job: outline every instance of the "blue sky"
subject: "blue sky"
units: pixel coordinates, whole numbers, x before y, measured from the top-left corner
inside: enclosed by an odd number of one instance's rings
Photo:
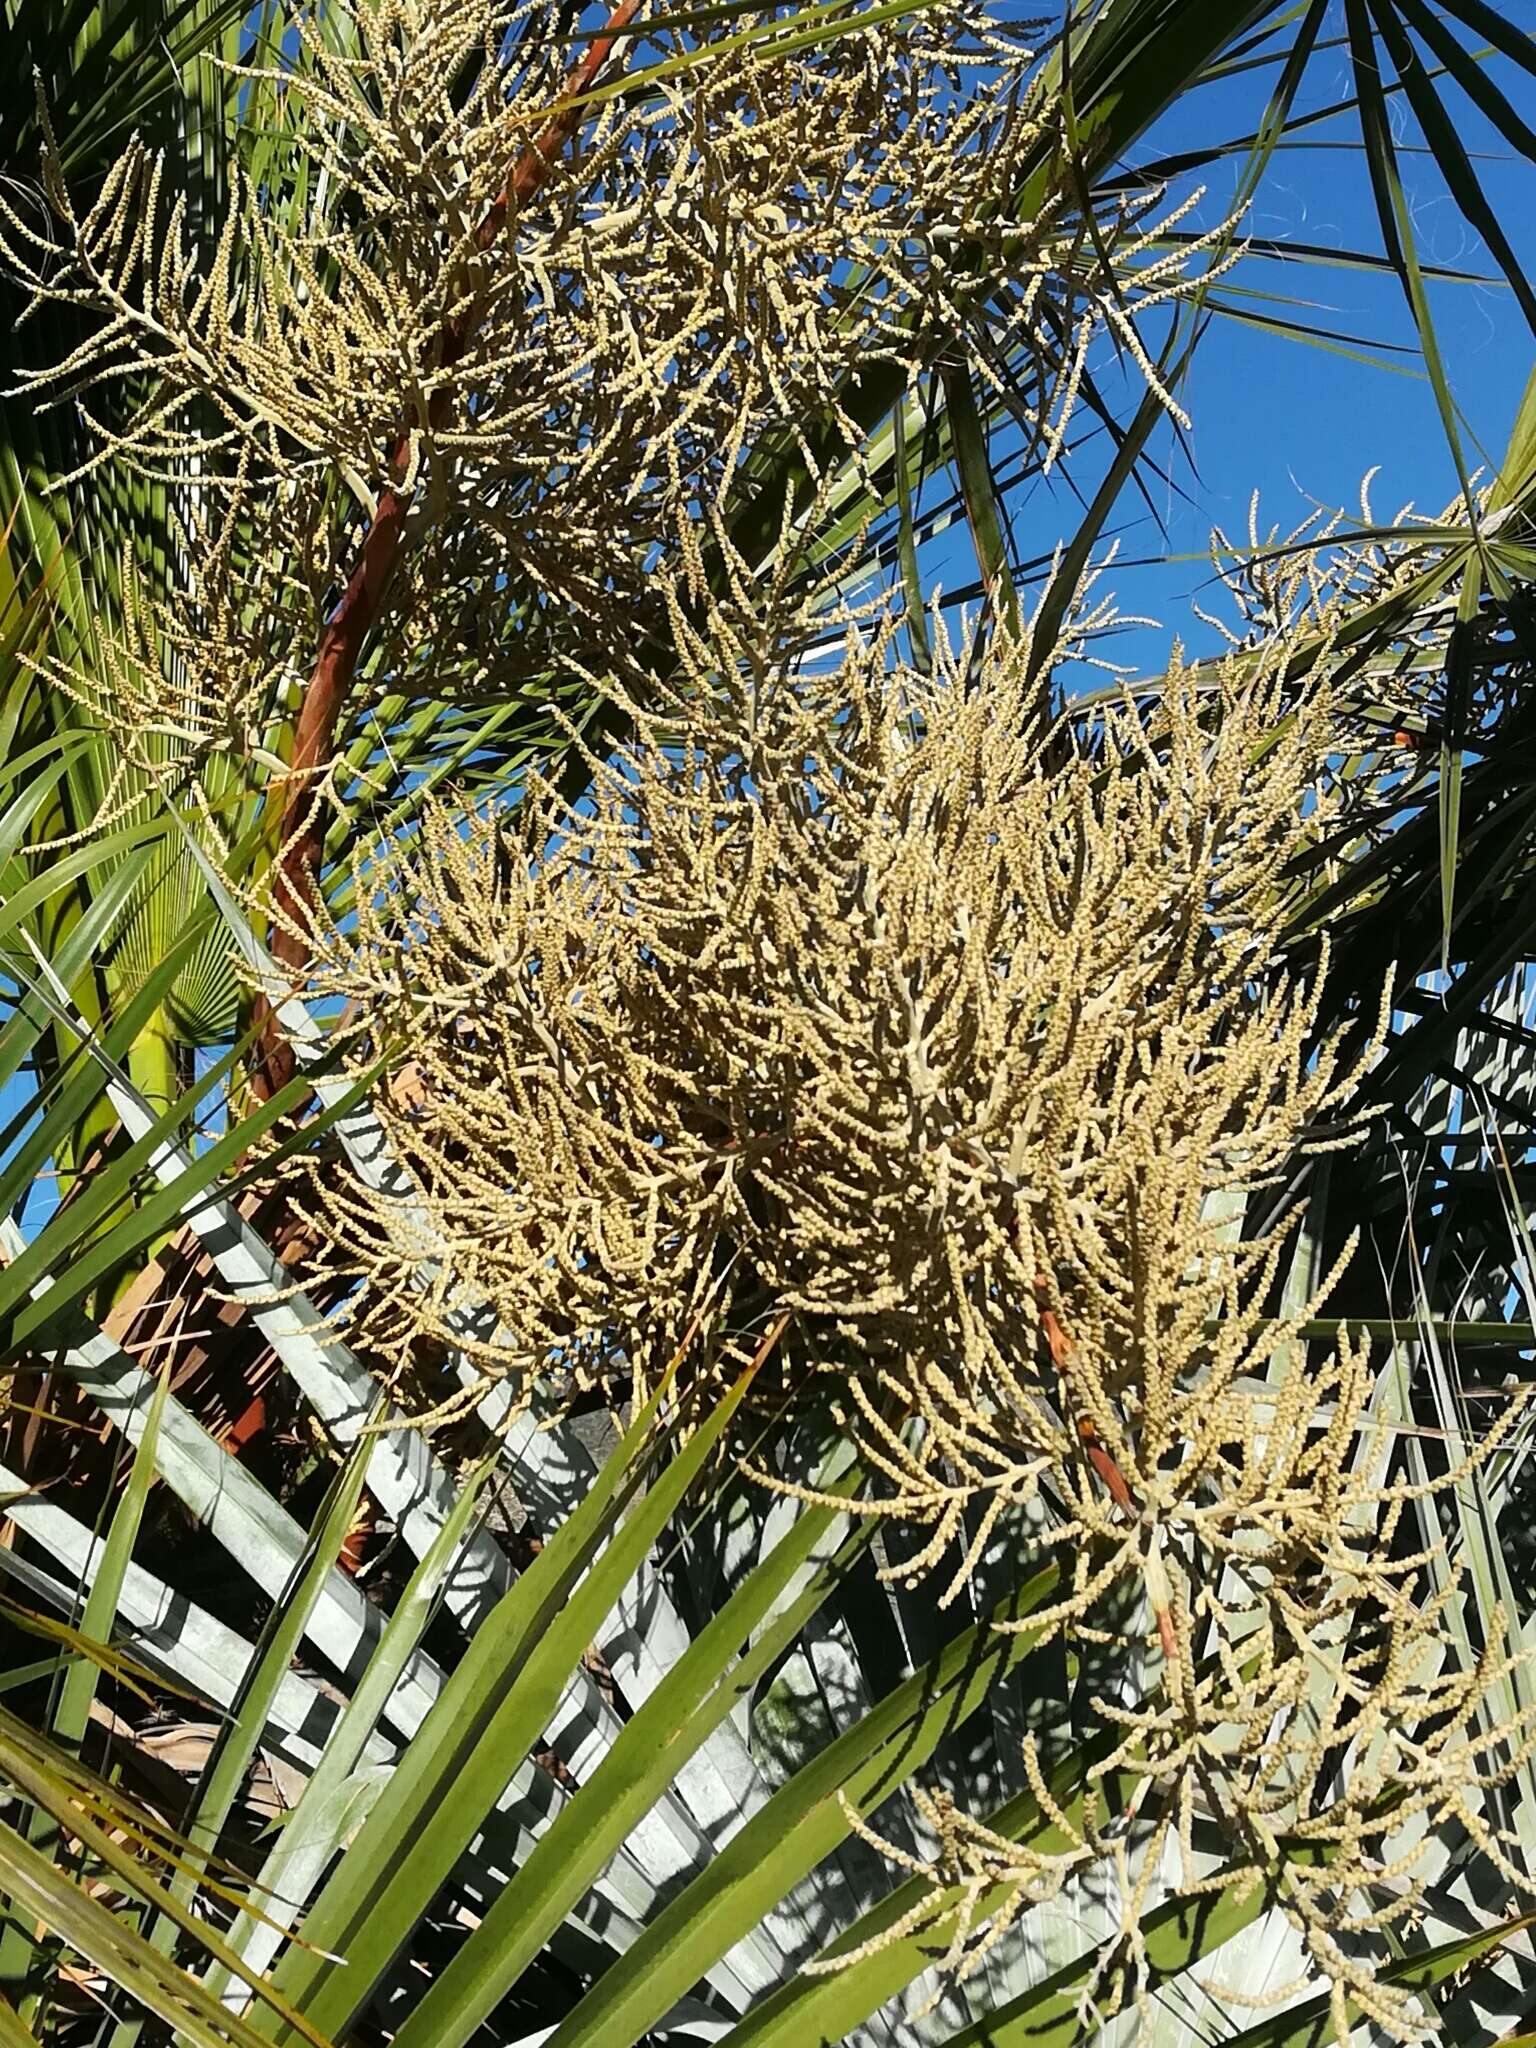
[[[1397,374],[1221,318],[1208,330],[1180,397],[1194,422],[1188,445],[1196,470],[1161,430],[1152,447],[1181,490],[1156,485],[1153,495],[1169,531],[1166,543],[1133,493],[1120,504],[1125,563],[1106,579],[1128,611],[1149,612],[1164,623],[1161,633],[1127,635],[1126,657],[1157,666],[1175,629],[1203,649],[1213,638],[1188,612],[1190,597],[1210,596],[1210,565],[1201,559],[1137,569],[1130,558],[1163,552],[1202,556],[1214,522],[1239,540],[1246,531],[1250,493],[1258,488],[1265,522],[1289,529],[1317,503],[1356,511],[1363,473],[1380,465],[1371,500],[1377,516],[1390,516],[1411,499],[1420,511],[1439,512],[1456,491],[1456,474],[1400,286],[1394,275],[1248,258],[1234,275],[1243,285],[1308,301],[1277,314],[1408,348]],[[1468,461],[1498,460],[1536,353],[1536,342],[1507,287],[1443,283],[1432,287],[1435,324],[1456,397],[1469,423]],[[1309,132],[1312,146],[1281,145],[1247,225],[1254,236],[1376,253],[1381,244],[1354,112],[1348,112]],[[1506,143],[1453,86],[1446,103],[1518,256],[1536,272],[1536,167],[1512,155]],[[1497,276],[1496,265],[1460,215],[1396,107],[1403,174],[1425,262]],[[1250,133],[1271,87],[1271,72],[1225,82],[1186,102],[1141,145],[1140,159]],[[1076,526],[1075,501],[1063,493],[1031,503],[1015,530],[1028,554]],[[1351,97],[1347,53],[1324,49],[1315,54],[1299,106],[1307,110]],[[1536,81],[1497,60],[1489,70],[1526,119],[1536,124]],[[1206,227],[1222,218],[1232,195],[1236,171],[1224,164],[1204,174],[1210,188],[1196,218]],[[1518,0],[1504,11],[1536,27],[1536,0]],[[1122,379],[1127,414],[1138,391]]]

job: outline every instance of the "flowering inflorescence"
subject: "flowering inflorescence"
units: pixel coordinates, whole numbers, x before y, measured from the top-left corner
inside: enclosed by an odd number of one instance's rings
[[[318,986],[358,1007],[361,1057],[408,1044],[410,1084],[383,1112],[414,1185],[409,1199],[328,1185],[335,1251],[370,1342],[401,1359],[421,1333],[470,1353],[485,1379],[645,1391],[703,1320],[722,1371],[763,1303],[791,1314],[762,1403],[825,1400],[858,1451],[870,1484],[847,1508],[915,1530],[884,1571],[953,1599],[1000,1533],[1061,1562],[1057,1599],[1016,1626],[1126,1646],[1110,1611],[1131,1590],[1160,1675],[1139,1706],[1098,1703],[1115,1742],[1093,1771],[1090,1806],[1042,1858],[946,1807],[932,1868],[958,1967],[972,1967],[1016,1912],[1087,1864],[1119,1858],[1132,1902],[1168,1848],[1196,1886],[1271,1885],[1343,1997],[1404,2025],[1408,2004],[1367,1986],[1340,1939],[1368,1890],[1375,1923],[1415,1910],[1400,1841],[1415,1821],[1476,1820],[1491,1779],[1475,1737],[1483,1702],[1508,1666],[1495,1646],[1473,1670],[1442,1670],[1444,1602],[1423,1597],[1422,1490],[1389,1476],[1365,1349],[1347,1341],[1308,1365],[1298,1335],[1332,1281],[1283,1318],[1271,1309],[1288,1223],[1232,1233],[1216,1195],[1270,1188],[1301,1153],[1349,1140],[1348,1094],[1370,1049],[1318,1028],[1320,984],[1282,970],[1280,930],[1329,815],[1329,764],[1347,738],[1326,596],[1305,618],[1311,680],[1293,681],[1299,624],[1201,670],[1175,662],[1154,699],[1111,688],[1095,705],[1047,716],[1028,638],[940,646],[930,674],[905,667],[889,625],[849,619],[838,657],[807,656],[802,635],[675,607],[685,672],[594,776],[579,812],[533,796],[524,816],[430,814],[419,842],[358,865],[355,926],[319,934]],[[476,1348],[454,1311],[465,1293],[491,1303],[499,1328]],[[1110,1784],[1135,1787],[1119,1816],[1093,1806]],[[1214,1828],[1227,1852],[1214,1875],[1195,1845]],[[1139,1969],[1131,1933],[1115,1979],[1125,1993]],[[822,1499],[763,1466],[767,1483]]]
[[[501,1372],[609,1371],[615,1331],[649,1325],[670,1345],[733,1258],[732,1292],[792,1307],[905,1516],[932,1527],[936,1559],[958,1530],[960,1500],[1023,1501],[1053,1459],[1077,1528],[1108,1536],[1122,1510],[1081,1456],[1084,1421],[1137,1500],[1172,1507],[1225,1455],[1219,1422],[1193,1382],[1227,1385],[1273,1334],[1242,1311],[1275,1272],[1283,1231],[1229,1243],[1208,1210],[1214,1190],[1265,1185],[1303,1142],[1328,1143],[1342,1086],[1337,1041],[1313,1042],[1318,990],[1267,977],[1292,863],[1326,815],[1309,797],[1335,735],[1326,695],[1289,689],[1284,646],[1206,677],[1176,669],[1153,712],[1126,697],[1056,724],[1042,718],[1026,642],[993,644],[968,688],[975,649],[947,648],[928,677],[899,664],[890,627],[849,628],[841,661],[812,663],[792,631],[761,633],[721,606],[702,624],[677,601],[672,638],[685,657],[668,716],[638,711],[638,740],[595,768],[593,795],[575,818],[532,802],[529,825],[430,813],[420,842],[359,866],[356,930],[322,937],[322,981],[356,999],[376,1035],[409,1037],[421,1097],[396,1134],[418,1167],[431,1226],[525,1347],[486,1361]],[[385,1260],[397,1218],[364,1202],[355,1219]]]
[[[1135,321],[1186,290],[1200,251],[1219,269],[1233,254],[1227,226],[1168,241],[1199,195],[1160,222],[1157,194],[1114,201],[1085,223],[1061,151],[1063,108],[1016,37],[966,0],[809,38],[771,8],[741,18],[719,49],[625,19],[618,43],[645,90],[588,92],[579,123],[561,122],[561,10],[538,0],[359,0],[355,41],[339,44],[296,8],[291,62],[236,67],[247,87],[275,90],[307,176],[291,194],[238,168],[218,233],[203,238],[163,159],[135,140],[82,208],[51,142],[43,160],[47,216],[0,194],[0,254],[37,297],[83,316],[80,344],[26,383],[39,402],[73,397],[96,436],[87,464],[110,460],[202,490],[234,489],[259,542],[333,566],[346,551],[339,538],[393,499],[420,543],[388,594],[395,615],[433,613],[411,636],[423,695],[476,639],[478,601],[583,619],[618,650],[659,547],[695,551],[701,522],[737,486],[742,459],[768,430],[790,438],[813,479],[849,455],[863,435],[842,409],[851,382],[882,363],[915,366],[985,320],[991,357],[1021,366],[1009,394],[1050,456],[1063,445],[1091,338],[1107,323],[1157,391],[1163,390]]]

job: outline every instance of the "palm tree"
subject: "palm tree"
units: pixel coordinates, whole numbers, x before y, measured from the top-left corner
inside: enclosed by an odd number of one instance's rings
[[[670,536],[636,518],[593,569],[582,542],[593,508],[507,439],[508,383],[485,334],[612,369],[569,282],[546,329],[498,275],[506,217],[533,219],[606,130],[785,38],[851,92],[866,29],[901,44],[921,9],[523,15],[505,44],[454,44],[442,105],[463,110],[502,78],[527,119],[516,151],[476,166],[449,276],[392,365],[388,419],[260,414],[260,363],[227,409],[183,342],[141,337],[77,409],[34,402],[100,317],[55,253],[13,344],[5,412],[2,868],[5,1316],[18,1375],[4,1456],[17,1626],[52,1629],[50,1659],[0,1733],[18,1811],[0,1843],[10,1908],[0,2037],[88,2038],[110,1985],[106,2039],[468,2041],[588,2043],[1073,2040],[1119,1924],[1101,1899],[1026,1915],[963,1985],[933,1968],[957,1930],[1006,1906],[1026,1880],[894,1873],[859,1827],[920,1849],[906,1788],[953,1789],[1005,1839],[1065,1840],[1102,1797],[1090,1670],[1026,1631],[1048,1590],[994,1560],[948,1611],[882,1580],[862,1523],[721,1478],[731,1400],[690,1434],[660,1408],[600,1435],[578,1416],[541,1430],[483,1389],[450,1434],[373,1433],[378,1356],[336,1334],[314,1212],[280,1167],[388,1177],[392,1078],[346,1066],[334,1007],[302,1002],[313,904],[344,931],[357,913],[355,847],[408,842],[434,791],[507,804],[537,775],[574,797],[625,732],[636,693],[686,675],[687,629],[733,596],[734,565],[777,563],[783,601],[812,608],[898,586],[912,663],[932,663],[931,581],[963,523],[985,641],[1028,611],[1049,647],[1212,322],[1240,316],[1236,220],[1200,237],[1172,212],[1191,174],[1230,162],[1240,202],[1263,189],[1321,52],[1341,51],[1382,239],[1361,255],[1401,283],[1456,462],[1467,462],[1400,171],[1406,117],[1535,327],[1536,302],[1456,130],[1463,104],[1536,156],[1506,71],[1536,72],[1532,38],[1480,0],[1217,7],[1202,0],[1117,0],[1075,11],[1022,72],[1054,118],[1005,124],[1009,181],[978,178],[936,287],[895,301],[899,347],[837,351],[883,283],[865,245],[830,256],[822,288],[834,381],[753,413],[753,435],[719,477],[684,602],[654,602]],[[1362,1082],[1370,1138],[1289,1176],[1300,1231],[1270,1308],[1293,1310],[1363,1220],[1369,1240],[1329,1312],[1367,1330],[1397,1471],[1428,1482],[1480,1435],[1483,1397],[1533,1349],[1524,1095],[1530,861],[1525,738],[1536,396],[1526,399],[1493,488],[1433,525],[1332,537],[1360,550],[1338,620],[1290,650],[1294,681],[1343,648],[1356,734],[1335,829],[1290,890],[1287,958],[1305,968],[1335,935],[1326,1029],[1392,989],[1392,1039]],[[212,265],[232,206],[246,207],[225,303],[351,307],[401,272],[379,163],[386,60],[454,10],[196,5],[12,9],[5,199],[14,268],[108,190],[158,222],[150,165],[163,149],[192,259]],[[1158,2034],[1316,2041],[1344,2017],[1319,1980],[1252,2025],[1207,1982],[1261,1990],[1297,1972],[1291,1931],[1264,1889],[1147,1895],[1141,1964]],[[1416,1992],[1445,2039],[1477,2038],[1472,2010],[1527,2018],[1530,1977],[1508,1884],[1472,1839],[1441,1844],[1423,1922],[1365,1948],[1379,1983]],[[1526,1446],[1521,1432],[1423,1517],[1457,1646],[1474,1656],[1521,1598],[1500,1535]],[[213,1740],[180,1800],[167,1796],[129,1682],[200,1709]],[[157,442],[168,381],[202,460],[234,416],[257,481],[223,498]],[[1020,492],[1059,467],[1085,507],[1049,560],[1021,560],[1009,516]],[[417,1361],[433,1403],[450,1400],[496,1317],[460,1299],[456,1343]],[[1086,312],[1144,359],[1126,417],[1078,340]],[[222,632],[228,688],[193,719],[154,719]],[[1251,79],[1250,132],[1216,148],[1203,136],[1201,89]],[[1536,1790],[1517,1744],[1500,1819],[1535,1862]],[[297,1800],[280,1830],[253,1841],[253,1785],[264,1768]],[[809,1483],[853,1488],[811,1426],[785,1448]],[[371,1581],[352,1572],[362,1502],[392,1538]],[[1049,1799],[1015,1761],[1032,1714],[1049,1740]],[[1283,576],[1312,543],[1238,560],[1248,577]],[[1531,1704],[1517,1668],[1487,1706],[1506,1725]],[[1229,1215],[1237,1239],[1269,1227],[1253,1196]],[[819,1975],[797,1968],[829,1945],[854,1959]],[[125,752],[123,706],[143,702],[137,756]],[[623,215],[620,174],[587,208]],[[110,184],[133,133],[136,183]]]

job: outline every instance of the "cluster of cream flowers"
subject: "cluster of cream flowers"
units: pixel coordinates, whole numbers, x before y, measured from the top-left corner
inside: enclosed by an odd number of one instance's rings
[[[373,624],[381,660],[413,695],[509,692],[546,673],[546,637],[620,662],[660,550],[695,560],[711,514],[740,499],[742,463],[772,433],[794,449],[813,483],[860,445],[863,431],[842,411],[850,383],[888,362],[917,369],[979,321],[1013,369],[1011,400],[1051,454],[1063,445],[1092,337],[1106,325],[1161,392],[1135,321],[1186,290],[1203,250],[1217,269],[1232,256],[1227,229],[1167,240],[1199,195],[1160,220],[1156,193],[1110,202],[1087,224],[1062,157],[1063,108],[1016,37],[966,0],[813,33],[768,6],[711,43],[624,16],[614,47],[640,82],[589,88],[577,122],[566,117],[564,12],[543,0],[356,0],[353,38],[336,42],[298,8],[289,25],[301,62],[235,67],[242,85],[277,88],[307,175],[294,194],[239,170],[214,240],[202,234],[164,159],[135,139],[83,207],[51,145],[43,162],[46,211],[0,193],[0,259],[47,304],[82,316],[80,345],[25,380],[36,403],[76,402],[97,436],[86,467],[106,461],[170,481],[205,528],[218,523],[197,501],[223,491],[236,499],[239,550],[188,547],[173,589],[150,594],[176,664],[137,679],[147,720],[222,737],[271,721],[274,689],[304,667],[365,526],[388,500],[411,537]],[[146,651],[126,639],[121,664],[132,680]]]
[[[928,675],[896,660],[894,629],[849,621],[840,658],[808,661],[796,630],[774,633],[722,605],[692,617],[675,589],[672,637],[685,668],[635,711],[636,739],[593,767],[592,791],[573,816],[534,789],[516,817],[428,812],[419,838],[360,857],[349,928],[317,933],[318,985],[352,1000],[368,1028],[360,1056],[398,1039],[412,1047],[412,1105],[387,1111],[422,1192],[408,1209],[360,1198],[349,1231],[376,1277],[416,1272],[428,1241],[451,1245],[454,1280],[496,1305],[519,1345],[484,1358],[495,1374],[610,1378],[620,1355],[640,1383],[707,1304],[765,1302],[794,1312],[798,1338],[848,1391],[851,1416],[903,1516],[934,1528],[933,1559],[951,1542],[963,1499],[1025,1500],[1070,1424],[1059,1477],[1086,1532],[1107,1534],[1120,1507],[1079,1455],[1082,1421],[1138,1499],[1198,1490],[1224,1439],[1189,1376],[1233,1380],[1272,1335],[1240,1313],[1274,1274],[1281,1232],[1229,1244],[1209,1208],[1214,1191],[1265,1185],[1303,1142],[1328,1142],[1341,1084],[1338,1043],[1313,1044],[1317,991],[1268,976],[1291,863],[1325,816],[1310,796],[1334,733],[1325,694],[1289,690],[1284,645],[1208,676],[1174,670],[1156,702],[1109,701],[1087,718],[1043,719],[1027,641],[942,647]],[[416,1288],[414,1320],[432,1319],[435,1296]],[[1162,1471],[1178,1445],[1184,1479]]]
[[[1414,1914],[1419,1901],[1404,1838],[1454,1817],[1510,1866],[1485,1804],[1531,1736],[1509,1729],[1505,1762],[1487,1766],[1480,1718],[1509,1661],[1497,1642],[1472,1669],[1444,1668],[1443,1599],[1425,1599],[1419,1492],[1388,1475],[1365,1347],[1347,1341],[1308,1365],[1295,1316],[1271,1307],[1287,1224],[1233,1236],[1216,1195],[1269,1188],[1301,1152],[1348,1142],[1347,1098],[1377,1019],[1350,1049],[1317,1027],[1319,990],[1279,971],[1279,933],[1304,857],[1329,824],[1328,761],[1347,738],[1326,643],[1303,689],[1290,680],[1299,626],[1199,671],[1175,664],[1152,699],[1111,688],[1094,706],[1045,717],[1028,641],[941,645],[929,674],[903,665],[892,630],[850,623],[839,655],[822,661],[718,606],[702,624],[678,602],[674,626],[689,672],[594,778],[576,813],[533,796],[519,817],[431,815],[418,842],[358,865],[355,923],[320,934],[318,986],[356,1006],[359,1058],[405,1043],[411,1066],[384,1119],[415,1184],[409,1201],[328,1184],[332,1241],[368,1340],[401,1360],[421,1335],[464,1348],[457,1300],[489,1301],[501,1329],[476,1358],[485,1380],[648,1390],[681,1346],[704,1375],[736,1373],[769,1311],[789,1320],[754,1390],[764,1412],[820,1399],[852,1438],[869,1484],[846,1508],[918,1531],[886,1573],[953,1597],[1000,1533],[1060,1562],[1058,1597],[1018,1627],[1114,1643],[1112,1599],[1136,1599],[1156,1681],[1139,1706],[1099,1703],[1113,1742],[1092,1769],[1090,1795],[1041,1852],[945,1805],[931,1871],[956,1970],[974,1969],[1016,1914],[1090,1864],[1121,1862],[1127,1933],[1099,2007],[1140,1982],[1139,1911],[1167,1848],[1197,1887],[1274,1890],[1340,2002],[1411,2032],[1413,2001],[1376,1985],[1340,1935]],[[1226,1854],[1216,1870],[1196,1845],[1215,1828]]]

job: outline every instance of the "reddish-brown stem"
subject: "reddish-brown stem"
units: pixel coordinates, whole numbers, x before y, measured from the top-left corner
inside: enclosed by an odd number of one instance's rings
[[[1078,1415],[1075,1432],[1091,1466],[1118,1506],[1129,1515],[1139,1517],[1140,1509],[1121,1468],[1102,1439],[1091,1416]],[[1171,1609],[1166,1599],[1159,1599],[1153,1589],[1150,1562],[1147,1571],[1147,1589],[1163,1653],[1170,1666],[1177,1664],[1178,1644]],[[1042,1326],[1054,1366],[1065,1382],[1072,1345],[1053,1309],[1047,1306],[1042,1309]],[[1043,1299],[1049,1286],[1045,1274],[1036,1277],[1036,1293]],[[1149,1541],[1156,1542],[1156,1529],[1149,1533]]]
[[[1135,1499],[1120,1467],[1103,1441],[1092,1417],[1080,1414],[1076,1420],[1076,1431],[1088,1461],[1117,1504],[1133,1516],[1139,1512]],[[1065,1384],[1071,1344],[1054,1310],[1047,1306],[1042,1309],[1041,1321],[1054,1366]],[[1036,1293],[1043,1299],[1049,1285],[1044,1274],[1036,1278]]]
[[[332,758],[338,724],[367,634],[379,616],[385,594],[405,549],[409,494],[392,485],[383,492],[340,599],[322,635],[312,675],[299,710],[290,765],[281,790],[283,804],[274,899],[277,914],[272,948],[277,963],[297,976],[308,963],[307,918],[323,850],[326,819],[318,784]],[[585,109],[582,103],[621,34],[639,10],[640,0],[618,0],[605,27],[570,74],[561,100],[534,142],[521,152],[505,187],[489,207],[475,234],[477,249],[487,252],[503,231],[509,212],[535,195],[580,124]],[[294,1055],[265,999],[259,1000],[260,1055],[252,1074],[253,1090],[266,1100],[293,1077]],[[462,358],[481,314],[471,303],[444,327],[438,361],[446,368]],[[392,455],[392,474],[403,478],[410,458],[409,433],[402,430]],[[440,392],[431,405],[429,425],[440,426],[447,402]]]

